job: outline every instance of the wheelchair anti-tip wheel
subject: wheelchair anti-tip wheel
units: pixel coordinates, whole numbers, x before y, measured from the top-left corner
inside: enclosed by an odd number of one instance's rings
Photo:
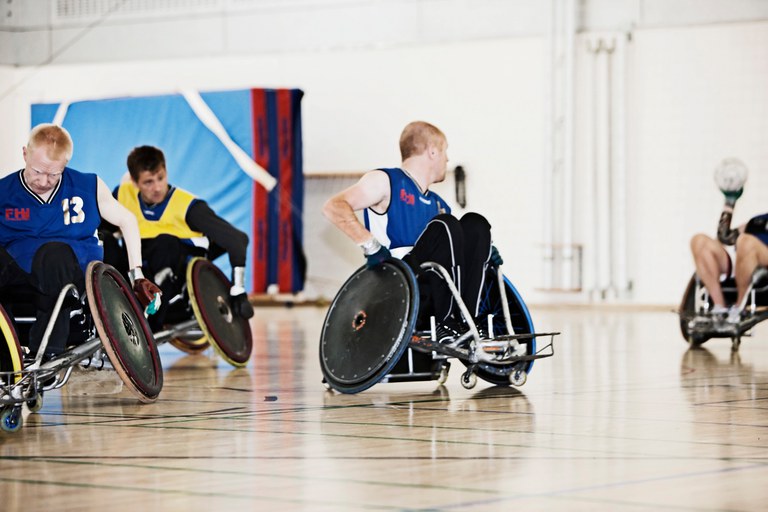
[[[205,336],[220,356],[235,367],[242,367],[246,365],[251,355],[253,347],[252,333],[249,320],[234,314],[231,305],[230,291],[231,284],[222,271],[207,259],[198,257],[192,259],[188,265],[186,278],[190,299],[195,316]]]
[[[531,334],[535,332],[528,308],[517,290],[508,279],[504,277],[505,292],[513,333],[508,332],[505,320],[503,303],[498,284],[498,268],[488,267],[484,288],[481,292],[478,316],[479,322],[485,322],[489,314],[493,315],[492,322],[494,336],[514,334]],[[506,386],[511,384],[519,386],[518,382],[524,382],[532,368],[534,360],[504,364],[476,363],[474,372],[482,379],[495,385]],[[526,356],[533,356],[536,352],[536,338],[531,338],[524,343]],[[466,367],[473,363],[462,360]],[[519,377],[520,373],[526,377]]]
[[[476,386],[477,382],[477,374],[467,370],[462,374],[461,379],[461,385],[466,389],[472,389]]]
[[[20,406],[5,406],[0,413],[0,429],[6,432],[14,433],[20,430],[23,425],[23,419]]]
[[[410,268],[400,260],[391,259],[371,269],[362,266],[346,281],[332,302],[325,319],[320,339],[319,354],[322,373],[328,385],[339,392],[356,393],[369,388],[384,378],[399,360],[408,346],[415,327],[419,306],[418,290],[415,276]]]
[[[95,326],[103,347],[115,370],[128,388],[143,402],[149,403],[156,400],[162,388],[163,382],[163,374],[160,359],[152,333],[141,308],[129,285],[117,270],[110,266],[101,262],[94,261],[88,264],[86,272],[86,293]]]

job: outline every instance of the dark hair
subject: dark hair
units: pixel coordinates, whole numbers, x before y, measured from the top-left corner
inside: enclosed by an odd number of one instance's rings
[[[130,175],[134,181],[138,181],[141,172],[148,171],[154,173],[158,172],[161,168],[165,168],[165,160],[163,152],[158,147],[146,146],[135,147],[129,154],[127,158],[127,164]]]

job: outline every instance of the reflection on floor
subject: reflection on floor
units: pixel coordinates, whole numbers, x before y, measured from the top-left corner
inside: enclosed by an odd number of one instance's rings
[[[759,326],[734,354],[728,340],[710,340],[701,349],[689,350],[680,336],[675,315],[663,312],[547,308],[532,312],[537,329],[562,331],[554,357],[536,362],[527,384],[520,389],[491,387],[482,382],[471,391],[460,387],[458,361],[444,387],[428,382],[378,385],[356,396],[328,393],[321,384],[317,346],[324,313],[321,308],[259,308],[253,322],[256,355],[245,369],[233,369],[210,352],[190,357],[166,345],[160,347],[165,370],[165,389],[155,404],[143,405],[131,398],[111,372],[81,372],[62,390],[47,394],[41,413],[25,415],[25,427],[17,434],[0,434],[0,510],[11,512],[37,510],[313,510],[498,510],[517,506],[522,510],[764,510],[768,495],[768,328]]]

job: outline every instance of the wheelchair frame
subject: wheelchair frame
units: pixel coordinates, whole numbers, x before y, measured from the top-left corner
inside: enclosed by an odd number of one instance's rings
[[[498,322],[504,332],[498,334],[494,333],[496,323],[493,316],[487,316],[489,337],[483,337],[447,270],[437,263],[427,262],[420,265],[423,270],[438,272],[446,283],[468,327],[467,331],[449,344],[437,342],[435,317],[430,317],[430,329],[416,331],[415,326],[418,313],[418,285],[411,269],[402,261],[391,259],[382,265],[387,272],[401,273],[410,288],[404,292],[409,294],[413,306],[408,312],[409,318],[396,321],[393,330],[403,329],[404,334],[394,341],[391,350],[384,344],[379,352],[387,353],[386,361],[379,370],[357,382],[346,376],[346,369],[336,369],[337,364],[350,360],[362,341],[357,333],[349,333],[351,341],[328,339],[336,334],[331,322],[346,323],[348,312],[340,311],[346,307],[345,294],[354,295],[358,292],[353,287],[371,286],[363,278],[366,272],[378,272],[374,269],[359,268],[344,284],[331,305],[325,320],[320,345],[320,361],[326,387],[345,393],[357,393],[379,382],[435,380],[442,384],[446,381],[450,367],[449,358],[457,358],[467,367],[460,380],[464,388],[471,389],[476,385],[478,376],[493,384],[522,386],[526,381],[534,360],[554,356],[554,338],[559,332],[534,333],[527,308],[512,284],[504,276],[499,268],[495,273],[503,322]],[[507,292],[513,293],[518,314],[523,314],[526,333],[515,333]],[[427,368],[415,369],[414,358],[426,356],[430,359],[423,363]],[[540,337],[549,337],[549,343],[537,351],[535,340]],[[348,352],[340,351],[329,343],[348,344]],[[371,337],[387,337],[388,333],[371,333]],[[374,354],[374,365],[384,358]],[[367,308],[363,303],[357,316]],[[352,326],[357,325],[353,314]]]
[[[768,270],[761,268],[756,270],[749,285],[749,289],[738,306],[742,312],[746,313],[738,324],[732,326],[719,324],[711,314],[712,302],[708,292],[694,272],[685,290],[678,312],[681,332],[684,339],[692,346],[698,346],[712,338],[730,338],[732,351],[737,351],[741,343],[741,338],[751,336],[750,332],[753,327],[768,318],[768,280],[764,280],[768,274]],[[727,300],[734,301],[737,297],[737,290],[731,277],[721,283],[723,293]]]
[[[22,368],[0,372],[0,431],[17,432],[23,425],[21,410],[25,402],[32,413],[37,412],[42,408],[44,392],[63,387],[68,381],[75,366],[100,370],[105,367],[107,359],[125,384],[142,402],[150,403],[155,401],[162,387],[162,369],[152,335],[136,299],[126,291],[131,289],[119,273],[111,266],[98,262],[91,262],[86,272],[86,288],[89,305],[94,323],[89,329],[90,335],[86,341],[67,350],[50,361],[43,362],[42,359],[50,340],[54,324],[68,295],[78,297],[75,285],[67,284],[60,292],[34,360],[24,368],[22,360],[18,361]],[[129,308],[121,310],[122,331],[114,328],[113,321],[99,308],[102,290],[93,287],[101,285],[95,282],[108,274],[124,296]],[[136,323],[141,330],[152,363],[150,371],[155,378],[154,382],[142,382],[131,366],[132,362],[129,352],[143,350]],[[9,316],[3,308],[0,320],[5,343],[9,348],[13,342],[21,357],[21,351],[17,335]],[[123,350],[119,347],[129,342],[135,346]],[[109,333],[121,336],[109,337]],[[122,334],[127,336],[127,340],[122,339]]]

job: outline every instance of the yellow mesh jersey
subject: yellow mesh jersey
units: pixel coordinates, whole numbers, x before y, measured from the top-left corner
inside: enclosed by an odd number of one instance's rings
[[[125,181],[118,187],[117,200],[137,217],[141,239],[150,239],[162,234],[168,234],[181,239],[187,239],[195,242],[199,239],[205,237],[202,233],[194,231],[187,225],[185,218],[187,211],[195,197],[188,192],[177,188],[173,189],[170,196],[166,198],[164,208],[162,203],[156,206],[153,210],[158,214],[158,218],[152,218],[142,210],[139,200],[139,189],[130,181]]]

